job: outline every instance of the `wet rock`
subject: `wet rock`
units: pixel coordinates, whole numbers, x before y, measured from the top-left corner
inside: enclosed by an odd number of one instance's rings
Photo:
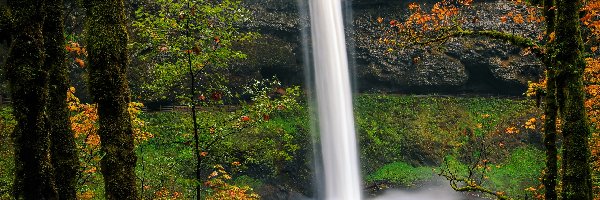
[[[532,55],[525,55],[522,49],[503,41],[484,38],[463,37],[450,40],[440,48],[426,48],[396,49],[389,53],[389,47],[377,44],[382,33],[380,25],[375,20],[380,16],[390,19],[401,19],[405,14],[406,2],[391,0],[356,0],[345,10],[352,14],[352,26],[347,28],[347,39],[354,65],[354,73],[358,81],[357,86],[360,91],[375,91],[421,93],[475,93],[521,95],[525,90],[527,81],[537,81],[543,73],[541,63]],[[248,68],[258,69],[257,77],[275,75],[283,78],[285,83],[296,84],[304,82],[303,71],[304,64],[302,45],[302,31],[308,32],[308,19],[299,13],[296,1],[284,0],[251,0],[246,2],[254,15],[254,20],[246,25],[248,29],[258,31],[274,42],[262,42],[267,47],[255,47],[270,50],[260,52],[260,59],[272,61],[245,63]],[[541,31],[539,25],[531,24],[516,24],[500,23],[500,17],[512,10],[526,9],[503,2],[486,1],[475,5],[470,9],[465,10],[466,15],[476,16],[477,20],[464,25],[465,28],[479,30],[497,30],[535,39]],[[274,51],[285,46],[284,53]]]

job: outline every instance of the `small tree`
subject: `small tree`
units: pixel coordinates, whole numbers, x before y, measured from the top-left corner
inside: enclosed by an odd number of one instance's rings
[[[213,2],[185,0],[176,2],[161,0],[156,0],[137,10],[136,14],[138,18],[134,25],[140,38],[147,39],[147,43],[139,43],[141,49],[151,50],[146,56],[159,59],[148,61],[152,64],[150,72],[154,75],[146,84],[149,91],[164,93],[168,91],[179,91],[184,98],[179,98],[190,104],[191,108],[195,146],[196,170],[196,199],[200,199],[201,183],[201,171],[202,155],[196,109],[198,99],[203,100],[207,97],[197,90],[199,82],[203,83],[199,90],[209,93],[214,101],[220,102],[225,89],[223,84],[225,80],[219,70],[225,67],[231,60],[245,58],[244,54],[231,48],[233,42],[248,39],[252,34],[242,34],[236,25],[245,21],[248,14],[238,0],[228,0]]]

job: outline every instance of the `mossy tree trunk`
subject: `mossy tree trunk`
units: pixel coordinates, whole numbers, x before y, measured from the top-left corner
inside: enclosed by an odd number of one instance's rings
[[[76,199],[76,185],[79,163],[73,132],[70,127],[69,112],[67,108],[66,95],[68,88],[68,69],[65,62],[66,56],[64,47],[65,39],[63,34],[64,30],[63,13],[63,0],[46,0],[45,12],[46,16],[44,22],[43,28],[44,42],[46,56],[44,64],[49,71],[49,95],[46,107],[49,121],[51,140],[51,154],[52,164],[55,170],[55,181],[59,193],[60,199],[68,200],[72,200]]]
[[[0,42],[4,42],[10,38],[10,31],[9,31],[11,23],[10,22],[10,18],[11,14],[6,3],[7,2],[0,1]]]
[[[94,100],[98,104],[99,124],[99,134],[101,138],[101,149],[106,154],[101,161],[101,171],[104,177],[106,198],[110,200],[126,200],[138,198],[135,172],[136,156],[134,150],[134,137],[130,117],[127,110],[130,97],[126,75],[128,60],[127,44],[128,38],[125,25],[126,25],[123,0],[84,0],[87,14],[86,18],[89,73],[90,92]]]
[[[545,200],[556,200],[558,197],[556,189],[558,174],[558,162],[557,157],[558,155],[556,143],[557,137],[557,127],[558,108],[556,100],[556,81],[554,69],[547,69],[547,92],[545,100],[546,104],[544,108],[545,121],[544,124],[544,145],[546,149],[546,166],[543,181],[545,189]]]
[[[13,133],[15,147],[16,175],[14,186],[14,199],[57,199],[58,195],[54,183],[50,155],[50,137],[46,121],[45,108],[47,97],[47,85],[48,75],[44,59],[44,42],[42,32],[44,18],[42,10],[44,6],[44,0],[21,0],[17,1],[9,1],[8,5],[12,13],[12,40],[8,57],[6,63],[6,71],[13,100],[14,116],[18,123]]]
[[[554,41],[550,41],[550,38],[546,38],[549,42],[545,45],[546,53],[542,59],[543,62],[546,68],[546,93],[544,111],[545,118],[544,127],[544,145],[546,149],[546,165],[543,180],[545,190],[545,200],[557,200],[558,196],[556,190],[558,174],[557,159],[557,149],[556,145],[557,135],[557,129],[558,107],[556,97],[556,83],[555,72],[556,64],[553,55],[555,55]],[[546,35],[549,36],[555,31],[556,15],[556,11],[553,7],[556,5],[554,0],[544,0],[544,14],[546,25]]]
[[[592,190],[590,160],[590,151],[588,143],[588,138],[591,134],[584,104],[585,98],[583,80],[583,75],[585,67],[585,61],[583,57],[583,45],[581,35],[579,17],[578,13],[583,3],[582,0],[557,0],[557,16],[558,16],[556,28],[556,63],[559,68],[557,72],[557,91],[563,96],[559,100],[559,108],[562,120],[563,148],[562,173],[562,188],[561,197],[565,200],[592,200]]]

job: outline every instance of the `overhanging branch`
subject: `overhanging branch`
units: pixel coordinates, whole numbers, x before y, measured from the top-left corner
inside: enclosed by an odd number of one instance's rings
[[[491,30],[480,30],[482,31],[464,30],[459,28],[456,32],[451,33],[451,37],[469,36],[474,37],[480,36],[489,38],[493,39],[497,39],[505,41],[522,48],[528,48],[535,54],[540,56],[544,54],[544,52],[538,43],[533,40],[517,35],[499,31]]]

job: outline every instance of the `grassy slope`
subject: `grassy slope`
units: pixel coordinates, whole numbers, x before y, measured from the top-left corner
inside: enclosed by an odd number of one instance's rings
[[[466,131],[478,136],[485,137],[497,151],[493,150],[493,166],[486,175],[485,185],[489,188],[507,192],[515,196],[524,195],[526,188],[539,185],[538,179],[543,162],[542,151],[538,148],[540,140],[539,129],[527,129],[523,127],[525,121],[539,115],[539,110],[533,107],[531,101],[490,98],[434,97],[406,96],[362,95],[356,101],[357,124],[360,131],[361,151],[361,161],[367,184],[382,182],[401,187],[410,187],[432,178],[432,168],[437,168],[447,155],[460,155],[468,152]],[[506,134],[507,127],[514,127],[520,133]],[[465,161],[453,163],[459,168],[465,168]]]
[[[524,122],[528,117],[537,115],[537,109],[533,109],[529,102],[525,100],[518,100],[487,98],[433,97],[399,96],[371,95],[363,95],[356,99],[355,110],[360,137],[363,166],[370,173],[369,169],[376,169],[388,163],[398,161],[404,161],[414,165],[437,165],[448,152],[453,148],[460,146],[463,141],[459,140],[466,130],[470,130],[479,135],[490,132],[499,131],[509,125]]]
[[[438,166],[446,155],[454,153],[461,147],[466,129],[478,134],[501,132],[508,126],[514,125],[526,133],[522,127],[524,120],[538,114],[529,101],[491,98],[435,97],[370,95],[362,95],[356,99],[355,111],[361,146],[361,161],[367,182],[388,179],[408,186],[431,176],[431,167]],[[302,185],[307,177],[298,178],[296,174],[307,176],[307,167],[292,168],[298,165],[311,165],[305,160],[310,148],[307,115],[299,113],[287,116],[273,116],[270,123],[245,130],[223,141],[224,147],[213,150],[215,154],[222,154],[222,158],[210,160],[230,165],[232,161],[243,161],[241,168],[229,168],[239,175],[251,175],[243,177],[257,185],[264,181],[283,181],[293,185]],[[168,188],[171,193],[177,191],[187,193],[193,184],[193,154],[189,142],[190,124],[186,113],[155,113],[146,115],[145,119],[148,123],[148,130],[156,136],[138,148],[138,155],[145,160],[138,162],[138,176],[144,180],[147,187],[145,195],[151,195],[162,187]],[[520,175],[535,178],[532,173],[525,174],[517,167],[507,167],[499,169],[496,176],[491,175],[490,180],[502,186],[501,180]],[[515,153],[511,150],[506,156],[498,161],[503,166],[524,166],[532,163],[518,163],[519,155],[534,155],[540,152],[533,147],[527,147],[529,153]],[[511,146],[507,143],[506,148],[513,149],[523,147],[522,143],[536,143],[535,138],[502,135],[515,143]],[[231,113],[202,113],[217,121]],[[0,171],[0,182],[6,182],[13,179],[10,172]],[[253,142],[267,145],[262,149],[251,151],[255,146],[245,144]],[[264,135],[269,135],[269,140],[258,140]],[[2,143],[0,149],[9,149],[6,144]],[[1,161],[0,165],[10,164]],[[13,160],[5,157],[4,161]],[[246,160],[238,160],[241,156]]]

